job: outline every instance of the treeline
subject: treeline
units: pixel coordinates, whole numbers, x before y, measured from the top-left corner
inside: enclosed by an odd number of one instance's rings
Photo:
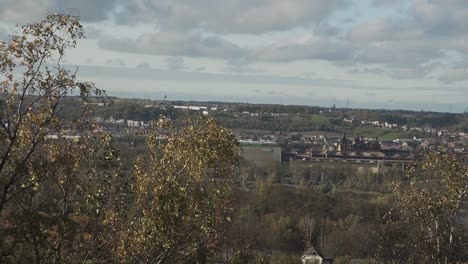
[[[326,131],[341,132],[350,128],[343,122],[343,118],[357,117],[363,120],[386,122],[402,126],[443,129],[468,132],[468,114],[458,114],[442,113],[380,110],[356,110],[336,109],[332,110],[318,107],[285,105],[269,105],[227,104],[229,112],[210,112],[210,116],[215,116],[223,126],[231,128],[258,129],[276,131]],[[145,103],[123,99],[102,107],[96,107],[94,115],[106,118],[112,117],[118,119],[149,121],[164,115],[174,118],[182,118],[190,116],[200,116],[202,112],[177,110],[170,105],[159,105],[155,107],[145,107]],[[63,116],[72,116],[80,107],[75,100],[69,100],[70,104],[64,110]],[[319,116],[323,119],[328,119],[329,122],[319,122],[306,118],[312,116]],[[243,115],[244,112],[255,113],[259,116],[251,116]],[[272,116],[271,113],[278,113],[285,114],[285,116]]]
[[[237,241],[241,240],[242,244],[247,245],[242,252],[244,261],[251,263],[260,263],[262,259],[268,263],[293,263],[299,260],[303,251],[312,245],[320,249],[325,256],[333,257],[366,259],[374,256],[379,246],[374,242],[377,230],[376,226],[380,225],[383,217],[391,207],[393,200],[391,195],[380,193],[369,193],[361,190],[390,192],[393,180],[402,178],[401,170],[390,170],[377,174],[367,171],[361,171],[348,165],[326,166],[305,166],[298,163],[285,164],[279,167],[261,168],[252,163],[246,162],[241,167],[239,185],[243,186],[235,194],[238,213],[234,219],[232,230],[229,232],[230,240]]]
[[[406,125],[412,127],[423,127],[421,128],[429,127],[433,128],[463,131],[468,132],[468,115],[465,113],[461,114],[428,112],[419,112],[396,110],[392,111],[388,110],[366,110],[362,109],[360,110],[351,110],[343,112],[343,117],[358,117],[363,120],[380,121],[396,124],[402,126]]]
[[[294,115],[311,115],[318,114],[322,111],[329,110],[321,107],[313,106],[289,105],[262,104],[229,104],[230,111],[235,112],[242,112],[246,111],[252,113],[280,113]]]
[[[338,263],[346,263],[352,259],[361,259],[370,264],[377,260],[394,261],[389,263],[457,263],[468,258],[468,228],[458,224],[458,215],[465,199],[467,182],[466,167],[449,155],[438,153],[428,153],[420,165],[406,172],[398,168],[383,168],[378,172],[366,170],[348,165],[339,165],[330,167],[318,166],[311,167],[294,163],[263,169],[248,163],[242,166],[240,183],[241,189],[236,193],[237,199],[238,213],[235,218],[231,240],[242,239],[243,244],[252,246],[243,249],[244,259],[250,259],[254,264],[266,259],[272,263],[292,263],[300,257],[301,250],[313,245],[321,251],[323,255],[336,257]],[[436,235],[432,230],[438,230]]]
[[[291,117],[286,116],[282,117],[276,117],[264,115],[251,117],[252,116],[244,116],[234,117],[231,115],[221,114],[216,116],[216,118],[221,125],[228,128],[243,129],[258,129],[274,131],[294,132],[309,131],[329,131],[336,132],[336,126],[332,124],[321,124],[308,119],[295,116]],[[340,121],[336,123],[342,122]]]
[[[115,102],[114,100],[109,106],[99,107],[96,108],[95,115],[101,117],[105,119],[112,117],[116,119],[134,120],[143,121],[148,121],[158,119],[162,115],[164,115],[173,118],[175,117],[175,112],[174,108],[170,107],[166,108],[154,107],[145,107],[144,105],[136,103],[129,101],[121,101]]]
[[[222,112],[210,111],[210,115],[216,117],[222,125],[230,128],[259,129],[275,131],[326,131],[341,132],[349,129],[349,125],[343,122],[343,118],[355,117],[362,120],[386,122],[402,126],[443,129],[468,132],[468,114],[439,113],[431,112],[418,112],[398,110],[338,109],[307,106],[283,105],[233,104],[225,104],[228,108],[229,112]],[[163,102],[152,106],[152,101],[123,99],[104,101],[107,105],[94,108],[94,115],[106,119],[110,117],[117,119],[148,121],[157,119],[161,114],[175,119],[201,115],[201,111],[186,111],[174,109],[170,102]],[[64,100],[61,104],[62,109],[60,116],[65,118],[71,118],[81,111],[80,102],[75,96]],[[315,116],[327,120],[325,123],[309,118]],[[258,116],[243,115],[244,112],[258,114]],[[188,104],[188,102],[172,102],[176,104]],[[284,116],[274,116],[270,114],[284,114]],[[202,102],[197,105],[207,105]]]
[[[295,263],[299,261],[302,254],[308,246],[313,245],[321,250],[322,254],[329,257],[346,256],[353,258],[367,258],[374,255],[378,246],[374,241],[375,224],[379,222],[390,207],[390,203],[388,199],[377,196],[370,197],[349,192],[324,193],[304,186],[290,187],[274,184],[266,180],[258,179],[250,192],[240,191],[236,194],[238,201],[236,209],[239,213],[234,218],[233,225],[228,234],[229,240],[245,245],[239,254],[243,255],[244,260],[249,259],[251,263],[260,263],[260,260],[268,260],[267,263],[279,263],[289,256],[289,261],[282,263]]]

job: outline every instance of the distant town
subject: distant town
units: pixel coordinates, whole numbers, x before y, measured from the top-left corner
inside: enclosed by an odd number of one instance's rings
[[[94,108],[92,120],[97,124],[96,131],[107,131],[117,136],[130,135],[145,135],[152,120],[159,118],[159,115],[167,115],[175,119],[182,116],[203,116],[215,118],[223,125],[232,129],[241,144],[245,147],[279,147],[281,154],[271,158],[273,162],[288,162],[292,161],[313,162],[325,162],[364,163],[386,165],[401,164],[402,168],[413,163],[424,149],[442,149],[447,152],[454,153],[464,160],[468,160],[468,131],[464,128],[454,128],[449,125],[439,124],[435,128],[428,123],[419,126],[400,120],[393,122],[386,121],[393,111],[377,110],[343,109],[303,106],[263,105],[210,102],[156,101],[113,98],[107,101],[88,102],[88,105]],[[462,118],[468,123],[468,114],[426,113],[405,111],[405,115],[423,117],[427,115],[429,121],[431,116],[448,116]],[[72,130],[64,130],[48,135],[49,138],[63,137],[68,138],[80,137],[78,133]],[[297,127],[274,127],[275,123],[280,123],[286,120],[297,120]],[[368,118],[369,114],[383,119]]]

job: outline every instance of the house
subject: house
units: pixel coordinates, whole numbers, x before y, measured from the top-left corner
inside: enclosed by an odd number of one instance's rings
[[[94,122],[99,123],[103,123],[104,122],[104,118],[100,117],[94,117],[93,120]]]
[[[306,250],[301,258],[303,264],[318,264],[333,263],[333,259],[325,258],[312,246],[307,250]]]
[[[140,127],[141,123],[140,121],[128,120],[127,119],[127,123],[128,127]]]

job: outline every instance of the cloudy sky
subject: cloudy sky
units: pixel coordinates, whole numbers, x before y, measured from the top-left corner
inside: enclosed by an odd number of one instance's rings
[[[463,112],[468,104],[468,3],[464,0],[195,0],[0,0],[0,39],[6,40],[14,31],[14,24],[23,24],[43,19],[47,13],[62,12],[78,15],[86,30],[87,39],[81,41],[76,49],[69,53],[65,63],[80,66],[80,79],[93,81],[101,88],[107,90],[110,95],[159,99],[165,96],[172,100],[212,100],[269,103],[298,104],[345,107],[348,99],[350,107],[425,110]]]

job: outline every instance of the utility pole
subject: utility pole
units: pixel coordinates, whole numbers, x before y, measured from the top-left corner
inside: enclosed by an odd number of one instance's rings
[[[323,250],[323,229],[324,221],[322,218],[322,226],[320,232],[320,245],[321,243],[320,247],[320,250]]]

